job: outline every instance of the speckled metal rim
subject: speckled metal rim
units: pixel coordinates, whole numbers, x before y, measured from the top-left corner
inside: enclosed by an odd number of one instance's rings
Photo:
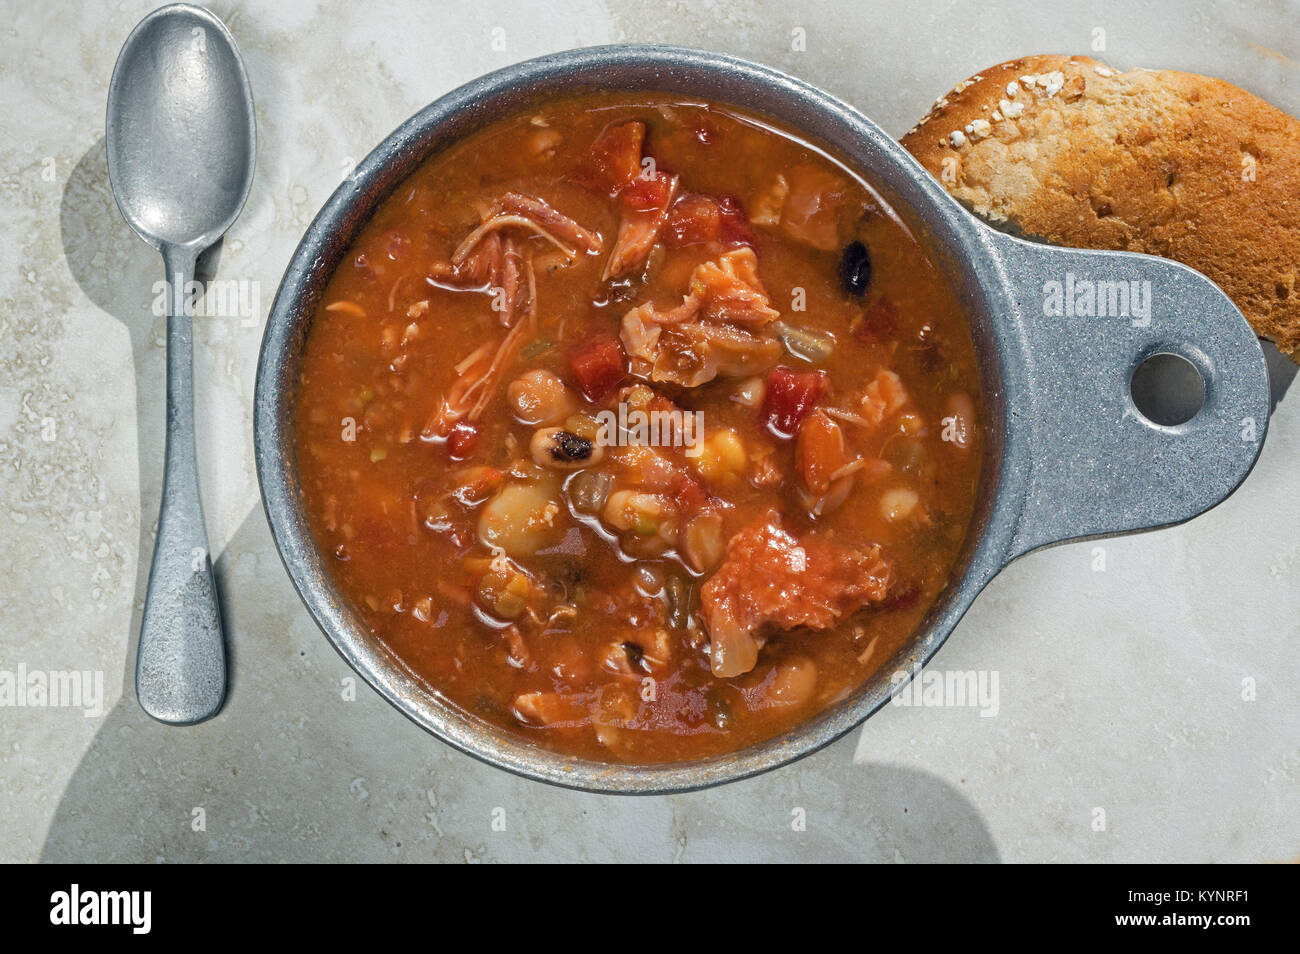
[[[337,190],[310,226],[290,263],[271,310],[260,356],[254,412],[256,459],[266,511],[281,558],[308,609],[342,657],[400,712],[451,745],[489,764],[535,780],[592,792],[644,794],[688,791],[752,776],[815,752],[860,724],[890,699],[892,672],[912,672],[933,656],[983,587],[1007,562],[1034,548],[1068,539],[1149,528],[1184,521],[1221,501],[1245,478],[1258,454],[1268,416],[1267,379],[1257,342],[1238,312],[1208,280],[1174,263],[1143,256],[1050,249],[992,232],[959,207],[898,144],[850,106],[811,86],[770,68],[706,51],[652,46],[609,46],[570,51],[524,62],[484,76],[444,96],[411,118],[375,149]],[[913,641],[860,690],[784,735],[731,754],[690,762],[643,766],[570,759],[501,731],[442,701],[386,648],[374,641],[334,587],[304,517],[296,474],[291,421],[300,357],[313,312],[333,269],[378,204],[427,156],[500,116],[540,101],[586,90],[637,90],[663,92],[739,106],[799,130],[863,173],[910,226],[928,237],[969,313],[981,367],[989,444],[976,516],[954,579]],[[1037,313],[1043,282],[1072,268],[1158,283],[1157,299],[1193,311],[1195,320],[1165,318],[1149,327],[1064,328]],[[1177,428],[1159,428],[1133,414],[1125,386],[1136,362],[1156,349],[1187,354],[1206,377],[1207,404],[1198,417]],[[1225,427],[1250,415],[1257,422],[1258,440],[1250,447],[1228,447]]]

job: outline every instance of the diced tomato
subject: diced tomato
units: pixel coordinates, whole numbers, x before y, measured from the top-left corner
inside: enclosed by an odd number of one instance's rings
[[[610,190],[611,194],[617,193],[629,186],[641,172],[641,161],[645,130],[644,122],[634,121],[609,126],[596,138],[591,147],[592,175],[595,184]]]
[[[688,194],[679,199],[673,206],[664,235],[665,240],[670,244],[680,246],[718,242],[727,247],[755,244],[755,238],[739,200],[732,196],[714,197],[697,194]]]
[[[653,392],[648,405],[651,411],[670,412],[680,412],[681,408],[672,400],[659,392]]]
[[[467,421],[457,421],[451,428],[448,434],[446,445],[450,457],[454,460],[463,460],[469,457],[478,443],[479,431],[476,425]]]
[[[684,471],[680,473],[677,485],[674,489],[673,498],[680,511],[685,514],[690,514],[700,509],[710,501],[711,496],[700,481],[692,475]]]
[[[501,483],[504,477],[503,472],[495,467],[472,468],[470,478],[451,493],[452,498],[468,509],[484,502]]]
[[[761,412],[761,419],[771,433],[780,439],[791,439],[796,433],[801,423],[825,391],[827,384],[826,375],[821,371],[795,372],[783,366],[778,366],[769,371]]]
[[[587,400],[594,403],[604,398],[621,383],[625,375],[624,354],[620,343],[615,337],[603,335],[589,339],[578,346],[569,356],[569,362],[579,389]]]
[[[724,246],[731,247],[742,245],[755,247],[756,241],[747,216],[739,200],[733,196],[723,196],[717,200],[720,212],[720,232],[719,237]]]
[[[705,195],[691,194],[680,198],[672,207],[664,236],[670,244],[681,246],[709,243],[719,239],[722,220],[721,209],[713,199]]]
[[[672,192],[672,177],[661,171],[657,171],[650,175],[638,175],[621,192],[620,198],[625,210],[637,212],[662,210],[667,206]]]
[[[851,325],[851,330],[854,336],[862,340],[871,341],[886,341],[892,338],[897,330],[900,317],[899,307],[893,299],[883,296],[871,303]]]

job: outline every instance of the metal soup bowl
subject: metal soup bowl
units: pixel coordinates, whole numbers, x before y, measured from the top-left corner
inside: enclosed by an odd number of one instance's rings
[[[272,307],[261,350],[255,397],[256,459],[267,515],[283,561],[310,613],[344,659],[404,715],[454,747],[493,765],[533,779],[600,793],[656,793],[692,790],[754,775],[808,755],[859,725],[890,699],[896,672],[912,673],[932,657],[985,585],[1006,564],[1033,549],[1061,541],[1154,528],[1183,522],[1223,501],[1249,473],[1260,451],[1269,415],[1268,379],[1260,346],[1239,311],[1210,280],[1176,262],[1135,254],[1061,249],[1024,241],[987,228],[956,203],[903,148],[853,108],[804,82],[762,65],[699,50],[648,46],[609,46],[558,53],[505,68],[463,86],[426,107],[385,139],[332,195],[297,247]],[[425,159],[501,117],[559,97],[604,90],[657,92],[738,107],[800,132],[866,179],[934,253],[966,310],[979,360],[986,434],[982,478],[974,518],[950,583],[909,643],[855,692],[785,734],[733,753],[670,764],[630,765],[569,758],[474,717],[443,699],[370,634],[336,587],[306,520],[296,465],[292,421],[304,343],[326,284],[352,242],[382,201]],[[1142,415],[1134,401],[1133,372],[1152,355],[1163,355],[1142,378],[1147,391],[1176,388],[1165,372],[1171,364],[1203,383],[1203,405],[1191,420],[1168,427]],[[1087,315],[1087,288],[1099,304]]]

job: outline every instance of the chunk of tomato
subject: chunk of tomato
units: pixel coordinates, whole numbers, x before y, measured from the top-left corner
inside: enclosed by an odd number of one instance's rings
[[[865,308],[860,315],[850,326],[852,334],[860,340],[882,342],[890,340],[898,330],[901,315],[899,307],[893,299],[882,295]]]
[[[711,496],[700,481],[689,473],[682,471],[679,476],[673,492],[674,501],[682,513],[691,514],[703,508],[710,502]]]
[[[721,211],[717,203],[709,197],[696,194],[682,196],[673,206],[669,216],[665,238],[672,244],[680,246],[709,243],[719,239],[721,224]]]
[[[797,432],[801,423],[824,393],[827,386],[827,376],[821,371],[797,372],[783,366],[778,366],[769,371],[761,412],[762,422],[773,435],[781,439],[791,439]]]
[[[620,342],[611,336],[603,335],[591,338],[577,346],[569,355],[569,363],[579,390],[587,400],[594,403],[604,398],[621,383],[625,375],[624,354]]]
[[[591,179],[594,184],[616,194],[632,184],[641,171],[641,161],[645,130],[644,122],[633,121],[609,126],[598,135],[591,147]]]
[[[656,211],[666,209],[672,193],[672,177],[661,171],[656,171],[652,174],[639,174],[624,187],[620,195],[620,200],[627,211],[637,212]]]
[[[719,237],[724,246],[733,247],[741,245],[756,246],[755,236],[743,207],[738,199],[733,196],[722,196],[717,201],[720,212]]]
[[[459,461],[467,459],[473,452],[479,440],[479,429],[474,423],[462,420],[453,424],[448,434],[446,444],[449,456],[454,460]]]
[[[664,238],[671,244],[682,246],[717,242],[728,248],[743,245],[755,245],[754,235],[739,200],[732,196],[715,197],[689,193],[673,204]]]

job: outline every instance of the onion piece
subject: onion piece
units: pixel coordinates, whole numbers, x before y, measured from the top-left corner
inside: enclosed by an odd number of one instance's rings
[[[778,338],[789,354],[812,364],[821,364],[830,358],[834,351],[836,343],[834,336],[829,333],[793,326],[783,321],[777,321],[772,326]]]

